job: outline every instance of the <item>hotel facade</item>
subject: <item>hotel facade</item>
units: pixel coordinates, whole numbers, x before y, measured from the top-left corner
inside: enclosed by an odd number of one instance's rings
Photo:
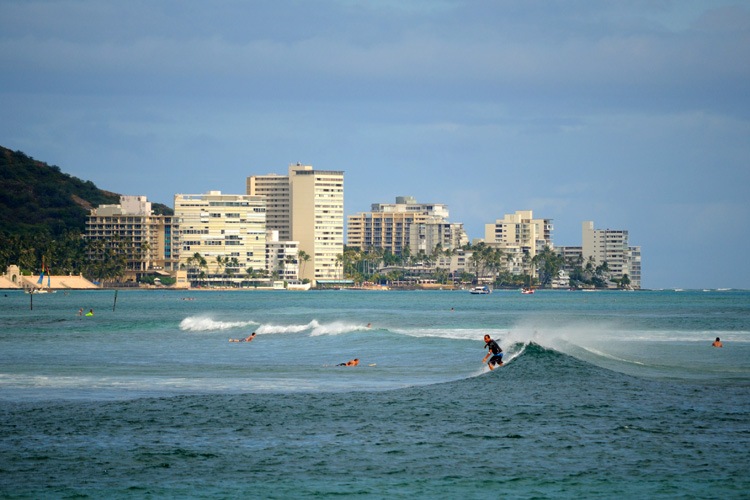
[[[506,214],[503,219],[498,219],[493,223],[485,224],[485,243],[495,248],[501,249],[506,255],[508,259],[508,271],[514,274],[528,273],[531,269],[530,260],[546,246],[554,248],[552,238],[553,225],[551,219],[534,219],[532,210],[526,211],[517,211],[513,214]]]
[[[143,275],[158,274],[174,276],[179,267],[179,233],[177,220],[174,216],[154,215],[151,205],[146,196],[121,196],[119,205],[103,205],[91,210],[87,217],[85,239],[99,243],[91,247],[88,257],[94,260],[102,260],[109,251],[125,255],[126,262],[123,279],[127,281],[138,281]]]
[[[593,221],[583,221],[582,226],[582,257],[584,262],[592,258],[597,265],[607,262],[611,277],[619,279],[627,274],[630,281],[630,286],[635,289],[641,289],[641,252],[639,246],[629,246],[629,232],[625,230],[595,229]]]
[[[413,197],[397,197],[394,204],[377,203],[371,205],[371,211],[348,216],[347,225],[347,245],[358,247],[362,249],[379,248],[390,250],[394,255],[400,255],[407,247],[413,256],[422,251],[430,256],[439,243],[443,249],[456,249],[468,242],[462,223],[448,223],[449,212],[446,205],[433,203],[425,204],[417,203]]]
[[[205,194],[177,194],[174,198],[174,212],[179,224],[181,250],[179,260],[181,267],[188,269],[190,282],[197,281],[196,273],[204,273],[206,281],[242,281],[242,277],[252,270],[266,270],[266,225],[265,218],[266,202],[264,197],[232,194],[223,194],[219,191],[210,191]],[[197,253],[206,260],[204,268],[190,260]]]
[[[343,273],[338,257],[344,253],[344,171],[315,170],[311,165],[290,164],[288,176],[272,174],[261,176],[251,176],[247,178],[247,195],[263,196],[268,206],[272,207],[273,216],[267,219],[267,229],[279,232],[279,241],[298,241],[299,250],[310,257],[310,262],[300,263],[301,279],[306,279],[315,284],[324,284],[328,282],[335,282],[342,279]]]

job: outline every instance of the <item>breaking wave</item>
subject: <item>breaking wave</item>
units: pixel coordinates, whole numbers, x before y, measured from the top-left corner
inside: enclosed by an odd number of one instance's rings
[[[206,317],[189,317],[182,320],[179,326],[180,330],[185,331],[197,332],[223,330],[246,327],[252,325],[259,324],[252,321],[219,321]]]

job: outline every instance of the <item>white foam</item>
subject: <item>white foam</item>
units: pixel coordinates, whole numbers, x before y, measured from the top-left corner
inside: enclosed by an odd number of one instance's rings
[[[421,328],[415,328],[411,329],[390,329],[394,333],[420,338],[427,337],[461,340],[477,340],[482,341],[485,333],[493,337],[505,335],[508,333],[508,329],[486,329],[488,328],[476,329],[444,328],[433,328],[429,329]]]
[[[241,328],[258,323],[251,321],[218,321],[208,317],[189,317],[182,320],[179,327],[184,331],[199,332],[208,331],[223,330],[235,328]]]
[[[255,330],[260,334],[285,334],[298,333],[310,331],[310,336],[339,335],[359,331],[364,331],[372,329],[363,324],[341,321],[337,321],[330,323],[321,324],[318,320],[313,319],[309,323],[303,324],[282,325],[274,324],[263,324]]]
[[[365,325],[341,321],[337,321],[329,324],[318,325],[312,330],[311,336],[332,335],[338,335],[355,331],[365,331],[369,328]]]
[[[258,334],[281,334],[298,333],[309,330],[313,330],[319,326],[318,320],[313,320],[306,324],[288,325],[282,325],[264,324],[258,327],[256,330]]]

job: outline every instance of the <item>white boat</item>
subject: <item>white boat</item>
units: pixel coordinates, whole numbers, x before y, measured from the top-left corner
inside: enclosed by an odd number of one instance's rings
[[[488,287],[487,286],[481,287],[478,286],[471,289],[470,292],[472,294],[491,294],[492,290]]]
[[[287,286],[287,290],[298,291],[305,291],[310,290],[311,286],[311,283],[307,282],[309,283],[301,284],[288,284]]]
[[[533,294],[534,292],[535,291],[531,288],[523,288],[521,292],[523,294]]]

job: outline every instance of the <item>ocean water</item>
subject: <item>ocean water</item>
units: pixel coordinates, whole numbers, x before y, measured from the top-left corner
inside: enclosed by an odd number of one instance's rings
[[[529,296],[513,290],[473,296],[467,292],[375,292],[353,291],[297,292],[192,292],[118,291],[109,291],[57,293],[32,297],[19,292],[0,292],[0,498],[79,498],[558,498],[729,499],[750,498],[750,291],[668,291],[596,292],[539,291]],[[499,341],[505,352],[506,365],[491,372],[482,363],[485,332]],[[258,332],[253,342],[227,341]],[[358,367],[332,366],[359,357]],[[95,310],[92,317],[77,317],[78,309]],[[710,347],[718,335],[725,347]]]

